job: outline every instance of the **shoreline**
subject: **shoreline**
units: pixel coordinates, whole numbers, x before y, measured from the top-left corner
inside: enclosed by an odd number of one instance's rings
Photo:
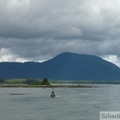
[[[64,84],[50,85],[33,85],[19,84],[0,84],[0,88],[3,87],[17,87],[21,88],[19,87],[24,88],[94,88],[99,87],[97,85],[89,84],[90,85],[86,84],[88,85],[84,84],[75,84],[77,85],[73,84],[68,84],[70,85]]]

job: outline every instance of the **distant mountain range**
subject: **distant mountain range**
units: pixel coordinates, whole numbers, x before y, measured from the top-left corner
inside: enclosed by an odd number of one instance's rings
[[[53,58],[47,61],[41,63],[37,62],[27,62],[23,63],[11,62],[1,62],[0,65],[0,78],[8,79],[17,78],[46,78],[54,80],[120,80],[120,68],[115,65],[96,56],[92,55],[79,54],[67,52],[60,54]]]

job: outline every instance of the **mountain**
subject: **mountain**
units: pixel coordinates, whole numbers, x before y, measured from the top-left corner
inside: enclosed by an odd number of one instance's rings
[[[49,79],[58,80],[120,80],[120,68],[115,65],[96,56],[92,55],[79,54],[75,53],[65,52],[66,53],[62,53],[51,59],[47,61],[41,63],[35,62],[15,63],[17,62],[4,62],[0,63],[0,78],[10,79],[13,78],[43,78],[45,77]]]

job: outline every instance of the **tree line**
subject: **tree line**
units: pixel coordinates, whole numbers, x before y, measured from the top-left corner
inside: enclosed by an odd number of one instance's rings
[[[35,85],[50,85],[50,83],[47,78],[44,78],[43,80],[31,78],[25,79],[15,79],[7,80],[0,78],[0,84],[22,84]]]

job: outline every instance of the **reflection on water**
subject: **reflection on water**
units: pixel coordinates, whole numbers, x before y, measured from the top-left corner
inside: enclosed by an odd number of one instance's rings
[[[54,90],[56,95],[55,99],[51,99],[50,96],[52,89],[48,88],[44,89],[40,88],[0,88],[0,120],[99,120],[100,112],[101,111],[120,111],[120,103],[119,105],[120,99],[120,93],[119,95],[120,90],[120,86],[118,85],[113,85],[111,86],[106,87],[90,88],[57,88]]]

